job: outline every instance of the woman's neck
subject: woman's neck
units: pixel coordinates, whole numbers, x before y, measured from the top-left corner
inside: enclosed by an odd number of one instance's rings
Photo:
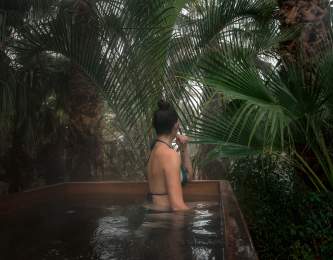
[[[167,144],[171,147],[172,146],[172,142],[174,138],[173,136],[165,135],[159,135],[158,137],[157,135],[157,140],[159,140]]]

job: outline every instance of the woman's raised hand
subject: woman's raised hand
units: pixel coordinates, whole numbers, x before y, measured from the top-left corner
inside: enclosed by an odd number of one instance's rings
[[[177,134],[176,137],[176,142],[178,146],[180,146],[187,145],[187,144],[189,141],[189,137],[188,137],[184,135]]]

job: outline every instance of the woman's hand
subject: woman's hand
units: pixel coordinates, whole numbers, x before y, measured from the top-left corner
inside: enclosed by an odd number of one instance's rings
[[[189,137],[188,137],[184,135],[177,134],[176,137],[176,142],[178,146],[185,146],[187,145],[189,141]]]
[[[188,174],[187,173],[188,180],[192,180],[193,178],[193,170],[191,161],[190,156],[189,146],[187,145],[189,141],[189,137],[188,137],[184,135],[177,135],[176,138],[176,142],[178,146],[178,150],[180,151],[181,155],[181,162],[182,166],[186,169]]]

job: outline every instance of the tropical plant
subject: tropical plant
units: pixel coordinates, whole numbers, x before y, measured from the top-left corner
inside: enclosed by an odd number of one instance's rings
[[[251,20],[254,29],[256,21],[271,20],[271,15],[274,5],[269,1],[181,1],[153,0],[144,2],[107,0],[93,1],[48,1],[47,5],[42,1],[14,1],[19,10],[27,10],[19,14],[27,21],[13,28],[13,42],[7,47],[11,52],[10,58],[23,57],[30,59],[47,54],[53,57],[67,60],[73,73],[66,100],[79,100],[79,97],[89,99],[96,96],[95,85],[119,120],[117,124],[131,141],[135,150],[143,149],[147,152],[152,137],[150,126],[152,112],[158,99],[164,97],[171,101],[179,110],[185,131],[193,124],[194,115],[198,115],[204,108],[205,103],[213,96],[214,92],[200,85],[195,85],[183,75],[196,70],[196,65],[201,63],[204,57],[213,50],[218,50],[225,39],[223,35],[231,34],[241,22]],[[84,109],[95,115],[90,118],[95,122],[87,125],[98,125],[99,107],[97,99],[89,106],[65,106],[74,130],[88,128],[87,132],[91,132],[82,118]],[[139,130],[141,135],[132,135]],[[77,102],[67,102],[67,104],[77,104]]]
[[[246,221],[260,259],[332,259],[333,233],[332,225],[333,223],[333,200],[332,193],[317,193],[309,192],[303,181],[295,174],[295,170],[284,160],[271,155],[267,156],[246,157],[236,160],[234,160],[227,178],[231,183],[235,192]]]
[[[27,186],[33,179],[33,174],[36,163],[35,158],[44,145],[49,145],[49,153],[55,153],[58,149],[56,144],[64,140],[66,119],[63,112],[64,106],[64,96],[66,96],[66,87],[68,67],[65,58],[53,56],[49,53],[41,53],[37,56],[27,52],[13,52],[18,40],[24,41],[18,35],[18,31],[27,19],[33,14],[29,12],[32,2],[25,3],[13,1],[7,2],[1,1],[1,51],[2,58],[0,62],[3,66],[0,75],[1,79],[0,84],[1,106],[0,110],[1,134],[1,166],[6,172],[5,180],[10,182],[10,191],[17,191]],[[48,1],[41,1],[38,9],[35,10],[35,15],[42,13],[48,9]],[[61,172],[56,170],[60,164],[56,162],[52,164],[48,163],[47,167],[52,168],[48,172],[56,172],[55,178]]]
[[[280,62],[266,66],[261,66],[256,59],[268,52],[274,53],[277,58],[279,43],[271,40],[273,35],[269,32],[261,35],[258,41],[258,35],[249,36],[242,33],[234,34],[232,40],[229,45],[225,45],[222,51],[211,55],[200,65],[201,73],[194,78],[203,84],[208,85],[224,94],[229,103],[227,112],[215,115],[205,115],[199,118],[197,127],[193,133],[201,142],[219,144],[212,155],[219,156],[237,156],[261,154],[278,154],[305,174],[317,190],[325,191],[333,188],[333,167],[328,133],[332,127],[332,91],[330,87],[332,83],[332,65],[333,59],[331,48],[320,53],[315,60],[304,69],[303,62],[289,64]],[[309,81],[309,71],[312,71],[311,76]],[[300,152],[299,147],[304,147]],[[286,40],[281,37],[281,41]]]

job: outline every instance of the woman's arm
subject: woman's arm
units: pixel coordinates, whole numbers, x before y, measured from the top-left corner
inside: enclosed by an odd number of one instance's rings
[[[180,148],[181,158],[182,165],[187,171],[188,175],[188,179],[191,180],[193,179],[193,172],[192,163],[191,163],[189,147],[188,142],[189,140],[187,136],[181,135],[177,135],[176,139],[178,144]]]
[[[166,154],[165,158],[166,158],[164,162],[163,161],[167,190],[171,209],[175,211],[186,210],[190,209],[184,202],[182,189],[179,176],[180,163],[180,159],[178,154],[175,151],[171,150]]]

